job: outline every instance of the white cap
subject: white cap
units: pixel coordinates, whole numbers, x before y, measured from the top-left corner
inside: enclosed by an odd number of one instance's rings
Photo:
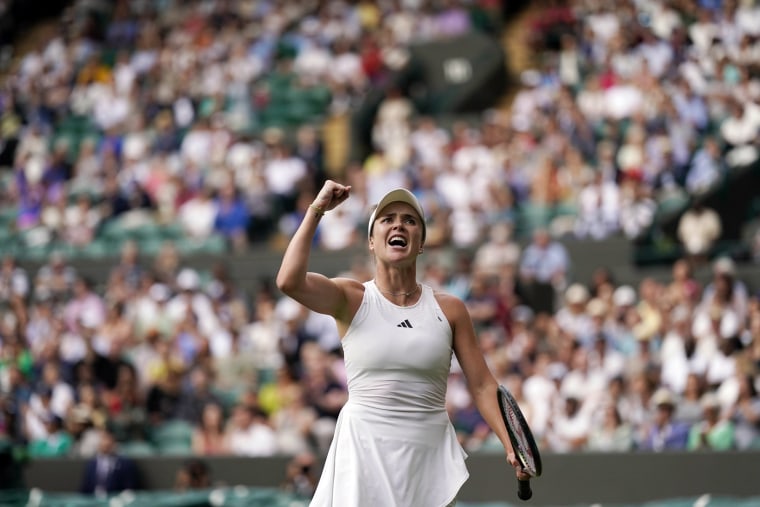
[[[565,292],[565,298],[568,304],[582,304],[586,303],[589,297],[589,293],[587,288],[581,284],[577,283],[574,283],[567,288]]]
[[[720,408],[720,401],[718,397],[715,393],[707,391],[700,399],[700,404],[703,409],[716,409]]]
[[[164,284],[160,283],[153,283],[149,289],[148,294],[150,298],[157,302],[164,302],[168,300],[171,296],[171,292],[169,288]]]
[[[720,257],[714,261],[713,266],[713,270],[715,274],[721,274],[731,276],[736,276],[736,267],[734,261],[729,257],[725,257]]]
[[[607,312],[608,308],[606,303],[602,299],[598,298],[591,298],[586,305],[586,312],[593,317],[600,317],[604,316]]]
[[[661,405],[676,406],[676,400],[674,395],[668,388],[662,387],[657,389],[651,398],[651,404],[656,407]]]
[[[637,296],[635,291],[632,287],[627,285],[624,285],[617,288],[613,293],[613,301],[616,306],[627,306],[635,304]]]
[[[382,197],[373,211],[370,217],[368,225],[368,236],[371,236],[375,219],[377,214],[390,204],[396,202],[402,202],[410,205],[416,211],[420,218],[422,223],[422,240],[425,241],[426,231],[425,216],[421,205],[413,193],[406,189],[402,188],[398,188],[387,193]]]
[[[177,277],[176,283],[180,290],[197,290],[200,282],[200,278],[198,274],[195,270],[189,268],[185,268],[180,271]]]

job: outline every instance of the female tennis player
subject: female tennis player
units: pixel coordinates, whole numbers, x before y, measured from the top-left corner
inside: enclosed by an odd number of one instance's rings
[[[402,188],[386,193],[372,213],[368,226],[369,249],[375,260],[375,278],[365,283],[345,278],[330,278],[308,270],[312,241],[321,217],[349,198],[351,187],[328,180],[319,192],[287,248],[276,280],[280,290],[314,311],[333,316],[340,330],[350,397],[341,411],[312,506],[389,506],[440,507],[452,505],[469,474],[465,464],[466,454],[459,444],[445,408],[447,382],[453,350],[464,373],[477,408],[503,444],[509,462],[519,479],[528,479],[513,451],[497,404],[497,383],[484,361],[468,311],[461,299],[435,291],[417,280],[416,261],[424,246],[426,227],[423,209],[412,193]]]

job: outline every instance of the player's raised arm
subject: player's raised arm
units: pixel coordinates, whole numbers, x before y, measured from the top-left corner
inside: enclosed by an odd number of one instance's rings
[[[340,283],[321,274],[307,271],[314,236],[321,218],[325,213],[335,208],[349,197],[351,188],[328,179],[319,192],[286,249],[276,280],[277,287],[284,293],[314,311],[335,316],[345,307],[346,297]]]

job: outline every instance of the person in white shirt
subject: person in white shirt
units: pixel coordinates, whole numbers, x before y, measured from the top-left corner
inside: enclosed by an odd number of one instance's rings
[[[213,189],[206,187],[202,187],[198,194],[180,206],[178,213],[178,219],[183,229],[188,235],[192,239],[200,240],[208,238],[212,233],[214,229],[214,225],[217,212],[213,197]]]
[[[722,234],[722,222],[717,212],[711,208],[707,207],[701,200],[697,200],[692,207],[683,214],[678,223],[677,234],[685,249],[686,253],[693,261],[702,262],[706,257]]]
[[[564,453],[585,449],[591,430],[591,418],[586,411],[582,410],[583,402],[583,396],[577,391],[569,391],[563,394],[564,406],[562,411],[550,418],[550,426],[547,435],[547,445],[553,452]]]
[[[230,419],[230,426],[226,434],[227,447],[236,455],[252,457],[259,456],[273,456],[278,452],[277,441],[277,434],[267,422],[264,414],[255,408],[241,404],[236,406]]]

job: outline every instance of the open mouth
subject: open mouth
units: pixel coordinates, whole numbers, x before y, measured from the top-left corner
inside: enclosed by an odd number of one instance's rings
[[[408,244],[407,243],[406,239],[401,236],[395,235],[389,239],[388,244],[391,246],[400,247],[404,247]]]

